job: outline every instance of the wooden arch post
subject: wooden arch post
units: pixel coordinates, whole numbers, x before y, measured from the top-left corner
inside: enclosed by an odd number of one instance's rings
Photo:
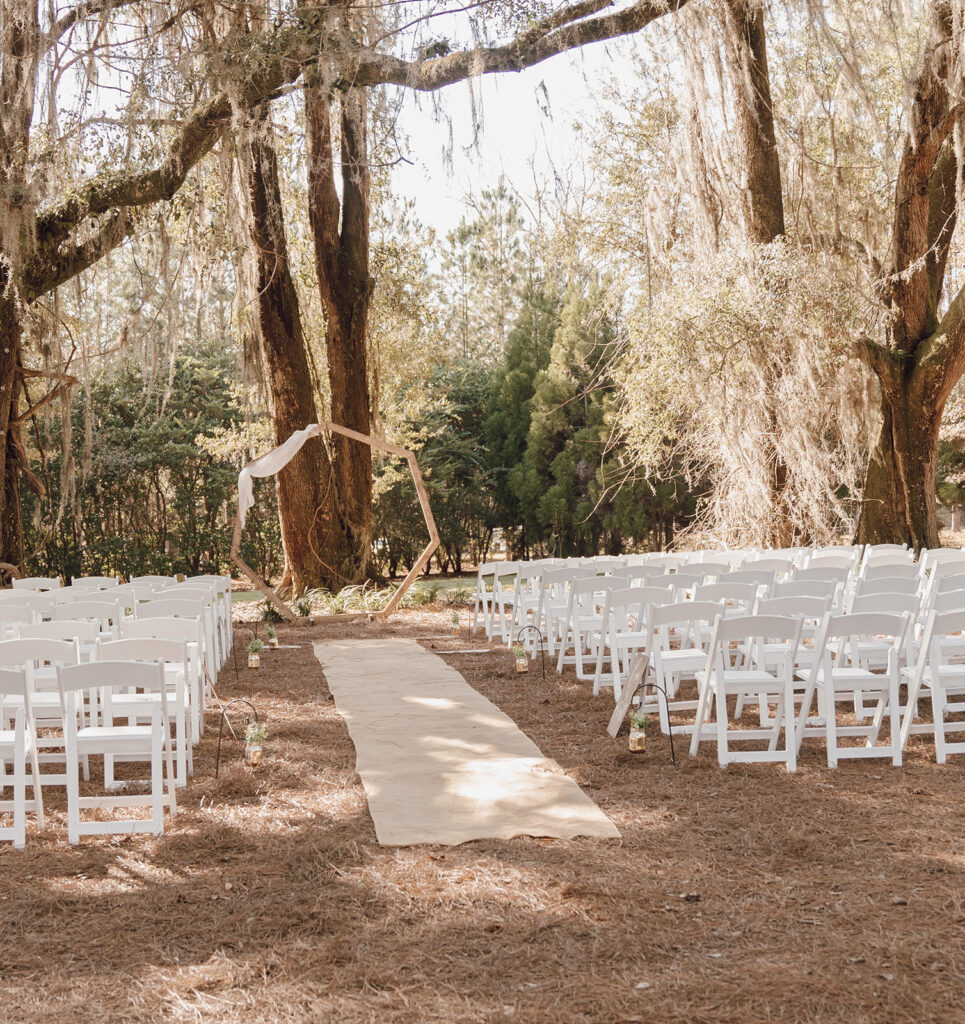
[[[416,578],[421,575],[439,544],[440,540],[420,470],[414,452],[329,421],[318,423],[318,435],[324,431],[340,434],[370,446],[404,458],[408,464],[429,535],[429,542],[383,610],[369,614],[374,618],[386,618],[396,610],[404,595]],[[240,555],[242,524],[240,511],[237,507],[230,556],[232,560],[266,597],[277,611],[288,621],[297,622],[299,618],[268,583],[243,561]],[[319,618],[344,618],[344,616],[323,616]]]

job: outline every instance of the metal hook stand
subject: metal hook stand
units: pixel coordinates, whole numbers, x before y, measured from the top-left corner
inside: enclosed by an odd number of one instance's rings
[[[541,655],[542,669],[542,678],[545,682],[545,641],[541,630],[535,625],[527,625],[520,628],[514,641],[518,644],[523,633],[531,630],[537,633],[539,640],[539,647]]]
[[[253,715],[255,724],[259,721],[257,711],[252,703],[248,700],[244,698],[236,698],[231,700],[224,705],[221,712],[216,760],[215,778],[218,778],[223,730],[226,720],[226,715],[229,708],[236,703],[244,703],[250,708]]]
[[[667,715],[668,733],[672,763],[676,766],[676,762],[673,737],[673,727],[670,721],[669,702],[665,688],[654,682],[641,682],[637,687],[635,692],[645,691],[647,687],[651,687],[663,695]]]
[[[237,657],[237,637],[239,633],[246,631],[252,633],[252,640],[257,639],[257,627],[242,624],[234,627],[232,641],[232,650],[234,661],[234,666],[236,674],[236,682],[239,678],[239,673]]]

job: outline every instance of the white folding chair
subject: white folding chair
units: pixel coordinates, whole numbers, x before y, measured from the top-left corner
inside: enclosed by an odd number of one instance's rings
[[[128,582],[132,584],[150,585],[157,587],[165,587],[174,585],[178,582],[176,576],[161,575],[155,574],[147,574],[129,578]]]
[[[29,606],[6,602],[0,605],[0,640],[10,639],[19,635],[20,628],[24,625],[32,623],[37,620],[36,614]]]
[[[21,637],[0,642],[0,667],[24,671],[31,696],[31,717],[36,728],[43,731],[35,733],[39,762],[46,764],[64,765],[66,756],[62,728],[61,704],[57,693],[56,670],[59,665],[75,665],[81,660],[78,641],[43,637]],[[48,773],[40,776],[41,785],[63,785],[68,777],[65,773]],[[88,765],[84,763],[85,778],[88,778]]]
[[[119,623],[123,617],[120,601],[112,599],[98,599],[87,598],[67,604],[59,605],[53,609],[52,619],[56,621],[84,621],[96,623],[101,634],[115,635]]]
[[[188,713],[188,681],[190,676],[188,645],[186,641],[151,637],[133,637],[112,641],[98,640],[96,661],[122,661],[159,662],[164,663],[168,709],[168,713],[172,720],[174,743],[175,784],[179,788],[186,786],[188,774],[193,775],[193,739]],[[114,693],[112,705],[116,717],[128,713],[130,722],[143,717],[143,709],[159,703],[161,693]],[[105,760],[105,785],[110,786],[113,781],[113,764],[109,756]]]
[[[646,616],[648,607],[673,603],[674,596],[671,588],[644,586],[638,587],[609,589],[605,594],[601,629],[593,634],[590,644],[596,648],[597,657],[593,681],[593,694],[598,694],[601,688],[604,662],[609,661],[612,688],[615,702],[620,698],[623,677],[629,672],[633,657],[647,646],[649,631]]]
[[[681,699],[678,695],[682,682],[696,680],[696,673],[706,666],[710,641],[717,618],[724,615],[725,607],[722,602],[686,601],[649,607],[646,614],[646,622],[650,634],[648,650],[650,655],[648,674],[661,690],[650,699],[644,698],[644,709],[658,714],[661,730],[665,735],[670,733],[670,713],[696,712],[697,698]],[[674,725],[678,732],[689,733],[693,731],[693,724]]]
[[[81,576],[72,578],[71,587],[79,587],[91,588],[97,590],[111,589],[115,588],[119,585],[119,581],[117,577],[105,576]]]
[[[202,668],[206,676],[205,698],[209,689],[214,687],[219,669],[216,638],[215,640],[216,627],[213,620],[214,615],[211,603],[201,596],[181,595],[176,597],[166,598],[156,597],[149,601],[140,603],[138,607],[138,616],[153,618],[179,618],[196,619],[200,621],[202,641]]]
[[[725,582],[696,587],[693,593],[693,600],[704,602],[720,602],[724,603],[727,615],[743,615],[750,614],[758,598],[761,588],[758,584],[751,582]]]
[[[570,586],[566,609],[559,632],[560,643],[557,661],[557,673],[562,672],[564,665],[574,664],[578,679],[589,681],[594,677],[587,669],[585,662],[593,659],[595,668],[596,649],[593,643],[593,636],[599,634],[604,625],[603,610],[606,592],[620,585],[620,580],[610,577],[594,577],[575,581]]]
[[[691,756],[696,756],[701,741],[716,739],[718,762],[722,768],[733,762],[784,762],[788,771],[796,771],[797,757],[794,668],[802,625],[800,618],[748,615],[717,618],[711,640],[706,667],[697,674],[699,693],[695,725],[691,737]],[[727,703],[728,696],[776,706],[767,728],[732,728]],[[766,749],[734,749],[730,744],[767,741]],[[751,653],[739,656],[736,665],[731,662],[738,648]],[[775,657],[775,644],[783,645],[783,657]],[[767,660],[758,657],[757,651],[766,648],[769,652]],[[710,725],[712,707],[715,712],[715,723]],[[784,748],[778,746],[783,732]]]
[[[946,763],[948,754],[965,753],[965,739],[949,740],[948,734],[965,732],[965,721],[948,719],[950,715],[965,712],[965,606],[943,613],[933,609],[927,617],[916,664],[903,670],[902,677],[908,684],[907,698],[901,721],[900,742],[903,751],[911,733],[933,733],[937,763]],[[928,723],[916,722],[919,712],[919,700],[922,695],[930,696],[932,721]]]
[[[60,578],[50,577],[27,577],[12,580],[11,585],[14,590],[37,591],[49,591],[61,588],[62,584]]]
[[[823,654],[815,662],[808,676],[800,721],[799,741],[806,735],[823,734],[826,742],[828,767],[836,767],[840,759],[861,758],[890,758],[895,766],[901,764],[899,686],[900,659],[910,623],[909,615],[871,614],[827,615],[817,642]],[[856,707],[863,699],[874,699],[876,708],[868,724],[843,725],[838,723],[838,704],[845,700]],[[865,666],[860,644],[888,640],[887,666],[883,673],[874,672]],[[808,718],[814,693],[818,698],[818,723],[811,725]],[[861,746],[841,745],[841,738],[864,740]],[[885,717],[888,721],[887,740],[880,743]]]
[[[192,745],[196,744],[204,731],[205,688],[202,682],[202,668],[204,656],[204,643],[201,619],[188,617],[147,617],[121,622],[120,638],[157,638],[178,641],[186,643],[188,656],[186,685]]]
[[[13,798],[0,800],[0,810],[12,812],[12,825],[0,827],[0,840],[10,840],[17,850],[25,847],[26,813],[32,810],[36,815],[38,827],[42,829],[45,824],[36,737],[36,724],[33,717],[31,696],[25,670],[0,669],[0,790],[11,787]],[[28,766],[33,797],[29,802],[26,798],[27,770]]]
[[[58,684],[62,703],[67,760],[68,839],[75,845],[83,834],[128,834],[138,832],[162,834],[164,825],[164,798],[166,789],[170,813],[176,813],[176,805],[167,698],[163,663],[123,662],[95,662],[72,666],[58,666]],[[107,796],[81,796],[77,767],[78,756],[99,756],[122,761],[149,757],[151,770],[148,794],[128,792]],[[145,716],[150,718],[149,724],[116,724],[112,700],[115,695],[132,692],[160,693],[160,699]],[[82,820],[81,811],[87,809],[117,809],[150,806],[151,816],[147,819]],[[93,692],[98,695],[98,714],[93,724],[86,724],[82,712],[82,693]]]

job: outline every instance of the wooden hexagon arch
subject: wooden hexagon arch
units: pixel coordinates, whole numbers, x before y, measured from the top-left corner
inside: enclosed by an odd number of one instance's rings
[[[374,618],[385,618],[392,614],[415,579],[422,573],[439,544],[440,540],[420,470],[414,452],[329,421],[325,421],[308,427],[294,435],[286,442],[246,466],[239,477],[239,497],[230,556],[233,561],[268,599],[276,610],[287,620],[293,622],[302,621],[280,597],[273,588],[242,560],[239,553],[244,517],[250,504],[242,506],[246,475],[250,485],[250,475],[274,475],[277,469],[264,473],[251,473],[252,469],[289,445],[294,445],[286,463],[307,440],[325,431],[337,433],[407,460],[429,535],[429,542],[384,609],[369,615]],[[321,620],[355,618],[360,616],[331,615],[316,617]]]

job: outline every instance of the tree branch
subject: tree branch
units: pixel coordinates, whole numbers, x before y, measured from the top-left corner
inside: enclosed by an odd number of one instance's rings
[[[407,61],[388,54],[361,53],[353,70],[344,71],[340,86],[393,84],[423,91],[432,91],[480,74],[521,71],[560,53],[589,44],[634,33],[660,17],[683,8],[690,0],[640,0],[623,9],[601,17],[586,17],[599,10],[612,6],[612,2],[602,3],[598,0],[585,0],[561,10],[552,16],[523,31],[508,43],[500,46],[459,51],[446,56],[428,60]]]

